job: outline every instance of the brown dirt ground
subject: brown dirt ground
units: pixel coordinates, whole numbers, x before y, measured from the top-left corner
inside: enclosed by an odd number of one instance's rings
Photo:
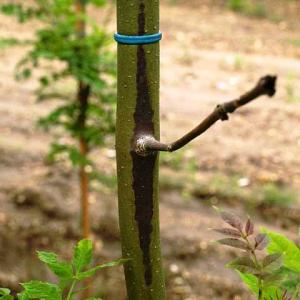
[[[268,18],[258,19],[234,13],[226,9],[223,1],[178,1],[178,5],[172,5],[170,0],[162,3],[161,28],[165,36],[161,45],[162,59],[161,94],[162,140],[169,141],[180,136],[202,119],[220,102],[232,99],[248,88],[261,76],[267,73],[279,75],[278,93],[271,99],[263,98],[236,113],[229,122],[219,123],[190,146],[198,166],[195,177],[201,183],[209,180],[213,174],[237,174],[259,185],[268,182],[279,182],[300,192],[300,132],[299,128],[300,112],[300,93],[298,88],[300,81],[300,46],[291,41],[300,40],[299,2],[266,1],[272,15]],[[44,278],[51,279],[51,275],[36,261],[34,253],[35,248],[57,250],[67,259],[70,255],[70,247],[79,236],[78,227],[78,209],[76,177],[68,165],[50,166],[43,162],[51,137],[35,128],[35,121],[49,110],[49,103],[36,105],[34,94],[35,82],[16,83],[13,78],[14,65],[24,52],[19,46],[0,51],[0,285],[18,289],[18,282],[33,278]],[[211,207],[202,201],[185,200],[180,193],[161,190],[161,216],[162,240],[169,300],[235,299],[251,299],[248,292],[235,275],[223,266],[236,252],[219,246],[212,242],[218,237],[207,229],[220,226],[220,220]],[[96,247],[97,259],[102,261],[118,257],[120,252],[117,218],[117,203],[114,191],[97,187],[91,198],[94,237]],[[124,278],[120,267],[100,274],[93,289],[108,300],[125,300]],[[19,26],[1,15],[0,24],[0,36],[31,37],[32,26]],[[279,230],[296,239],[296,226],[283,228],[275,227],[275,219],[267,220],[258,215],[253,218],[260,225]],[[112,150],[102,150],[99,165],[103,170],[114,169]],[[248,212],[237,200],[229,208],[228,203],[219,198],[219,205],[232,209],[244,218]],[[287,92],[292,87],[296,101],[289,99]],[[171,168],[166,167],[161,171],[173,174]],[[299,200],[294,207],[300,209]],[[114,20],[109,24],[113,31]],[[284,219],[289,215],[278,215]]]

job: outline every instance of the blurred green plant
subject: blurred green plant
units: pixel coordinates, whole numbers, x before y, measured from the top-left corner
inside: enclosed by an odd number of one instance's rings
[[[244,12],[248,10],[249,2],[246,0],[228,0],[228,7],[232,10],[238,12]]]
[[[267,248],[268,253],[272,254],[276,252],[281,254],[283,259],[283,265],[279,273],[282,278],[282,283],[285,289],[291,294],[295,294],[294,299],[300,299],[295,296],[300,297],[300,248],[292,241],[285,236],[281,234],[275,232],[269,231],[264,229],[268,236],[270,240],[270,242]]]
[[[298,197],[298,191],[291,187],[274,182],[268,181],[263,183],[259,182],[251,182],[250,178],[244,177],[240,174],[224,174],[220,173],[212,176],[207,181],[201,180],[201,184],[197,176],[198,166],[194,156],[190,156],[190,152],[184,153],[184,152],[172,158],[168,157],[162,153],[161,165],[169,168],[174,171],[183,170],[179,173],[169,172],[168,169],[163,168],[161,172],[161,179],[160,186],[162,190],[175,190],[198,199],[204,200],[208,200],[211,204],[215,205],[219,202],[226,202],[231,204],[238,202],[245,206],[250,211],[257,208],[261,213],[261,206],[266,206],[282,208],[288,208],[297,203]]]
[[[247,0],[228,0],[228,6],[232,11],[243,13],[247,15],[259,18],[263,18],[267,17],[267,9],[265,5],[263,3],[259,2],[255,2]]]
[[[0,40],[0,49],[3,50],[1,49],[6,49],[6,48],[18,45],[25,45],[30,43],[31,42],[24,40],[25,41],[21,41],[15,38],[3,38],[1,39]]]
[[[192,149],[188,149],[186,150],[182,150],[178,152],[174,152],[172,156],[168,155],[168,153],[166,153],[162,152],[161,155],[160,164],[167,167],[173,169],[171,170],[179,171],[179,170],[188,172],[192,173],[196,172],[198,168],[195,154]]]
[[[237,271],[243,281],[256,296],[258,300],[295,300],[299,299],[300,293],[300,249],[296,244],[284,236],[277,233],[264,230],[262,233],[255,233],[253,222],[249,218],[244,225],[240,218],[233,214],[221,210],[220,214],[222,218],[230,227],[216,229],[214,230],[228,237],[218,241],[220,244],[232,247],[243,251],[244,255],[235,259],[227,264],[228,267]],[[264,256],[260,253],[267,248],[268,254]]]
[[[172,5],[178,5],[180,1],[181,0],[168,0],[168,2]]]
[[[39,85],[36,91],[38,101],[55,100],[56,107],[46,116],[39,120],[39,125],[46,130],[53,129],[60,136],[67,134],[69,138],[57,139],[52,143],[48,158],[51,162],[66,156],[74,167],[79,168],[82,211],[83,237],[89,237],[89,229],[88,204],[90,178],[102,179],[104,177],[99,175],[89,154],[96,147],[103,146],[108,136],[114,132],[115,98],[115,77],[116,73],[115,56],[110,47],[112,37],[92,19],[86,13],[87,6],[104,7],[106,0],[36,0],[29,3],[23,1],[18,3],[9,1],[0,6],[2,12],[6,15],[15,17],[21,23],[37,20],[39,25],[35,27],[35,37],[30,43],[30,48],[16,67],[16,76],[18,80],[30,78],[37,70],[36,74]],[[16,42],[13,38],[5,42],[12,45]]]
[[[172,156],[168,155],[163,152],[160,155],[160,165],[164,167],[161,178],[160,183],[160,187],[165,190],[169,190],[180,189],[181,195],[184,199],[191,199],[190,186],[191,186],[190,181],[195,181],[195,176],[197,173],[198,167],[196,159],[196,155],[192,149],[188,149],[186,150],[181,150],[177,152],[174,152]],[[179,179],[173,171],[177,172],[184,173],[184,179],[180,178]],[[170,173],[171,170],[172,176]],[[164,173],[168,173],[167,175]]]
[[[291,103],[300,102],[300,96],[298,93],[297,95],[296,80],[296,75],[292,72],[288,73],[287,82],[285,86],[286,93],[287,97],[287,101]]]
[[[244,70],[247,64],[245,59],[246,58],[240,55],[236,55],[234,60],[234,64],[233,65],[235,70],[238,71]]]
[[[288,40],[289,44],[290,44],[297,47],[300,47],[300,39],[290,39]]]
[[[32,299],[49,300],[68,300],[75,299],[75,296],[82,290],[76,290],[76,286],[82,281],[95,275],[97,271],[102,269],[122,265],[129,259],[120,259],[92,267],[91,266],[93,258],[93,249],[91,240],[84,239],[79,242],[74,249],[74,254],[71,262],[59,260],[57,254],[52,252],[38,251],[38,256],[39,260],[46,264],[49,269],[54,273],[58,280],[58,284],[56,284],[34,280],[21,284],[23,291],[17,295],[17,300],[28,300]],[[11,295],[10,290],[5,288],[0,288],[0,300],[12,300],[16,298]],[[102,300],[98,297],[93,297],[86,300]]]
[[[263,185],[262,196],[262,202],[267,204],[274,205],[289,206],[293,204],[297,201],[297,197],[295,193],[291,190],[278,186],[273,183],[269,183],[264,186]]]
[[[255,67],[254,64],[249,61],[245,56],[240,54],[235,54],[237,55],[231,55],[221,59],[219,62],[219,67],[223,70],[234,72],[244,71],[249,70],[249,71],[253,69]]]

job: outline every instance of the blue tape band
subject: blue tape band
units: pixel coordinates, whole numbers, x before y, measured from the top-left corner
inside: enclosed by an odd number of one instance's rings
[[[150,44],[158,42],[162,39],[162,33],[160,32],[155,34],[150,35],[146,35],[134,36],[123,35],[116,33],[115,32],[114,37],[115,41],[116,41],[121,44],[131,45],[135,45]]]

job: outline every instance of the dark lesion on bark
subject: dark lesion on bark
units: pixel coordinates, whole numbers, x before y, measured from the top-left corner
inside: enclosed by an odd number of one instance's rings
[[[143,156],[150,156],[159,151],[163,151],[172,152],[177,150],[185,146],[191,141],[206,131],[219,120],[225,121],[229,119],[228,114],[233,113],[240,107],[247,104],[261,96],[265,95],[272,97],[276,92],[276,84],[277,76],[268,75],[261,78],[255,86],[255,87],[246,93],[242,95],[237,99],[218,105],[217,106],[210,115],[209,115],[197,126],[189,132],[179,139],[172,143],[167,144],[156,140],[151,134],[145,134],[137,138],[135,145],[135,151],[138,155]]]
[[[133,188],[135,200],[135,218],[138,227],[140,247],[143,253],[144,279],[147,286],[151,286],[153,277],[152,270],[151,255],[150,250],[152,230],[152,221],[154,208],[153,201],[153,189],[154,171],[157,159],[156,155],[146,156],[145,157],[138,155],[134,149],[136,140],[145,135],[149,135],[154,136],[154,127],[153,118],[154,114],[151,103],[149,87],[147,77],[147,67],[145,50],[143,45],[139,45],[137,48],[137,75],[136,79],[137,93],[136,105],[134,115],[135,124],[134,135],[132,139],[132,149],[131,154],[133,165]],[[141,35],[145,34],[145,5],[143,1],[140,2],[138,21],[138,34]]]

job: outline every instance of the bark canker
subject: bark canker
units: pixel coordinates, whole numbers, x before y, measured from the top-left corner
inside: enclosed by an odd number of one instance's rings
[[[153,204],[153,177],[156,159],[156,155],[145,157],[141,157],[133,150],[131,153],[133,164],[133,187],[135,199],[135,205],[136,209],[135,214],[135,219],[138,225],[140,247],[143,253],[144,277],[146,285],[150,286],[152,283],[152,268],[150,256],[150,250],[152,227],[152,221],[154,205]],[[137,93],[136,106],[134,115],[135,125],[133,140],[133,144],[134,146],[139,136],[146,134],[153,135],[154,131],[153,117],[154,115],[151,105],[147,75],[147,70],[145,50],[143,45],[139,45],[137,48],[137,75],[136,79]],[[145,34],[145,16],[144,12],[145,6],[143,2],[141,2],[139,8],[140,10],[138,18],[138,29],[139,35]]]

